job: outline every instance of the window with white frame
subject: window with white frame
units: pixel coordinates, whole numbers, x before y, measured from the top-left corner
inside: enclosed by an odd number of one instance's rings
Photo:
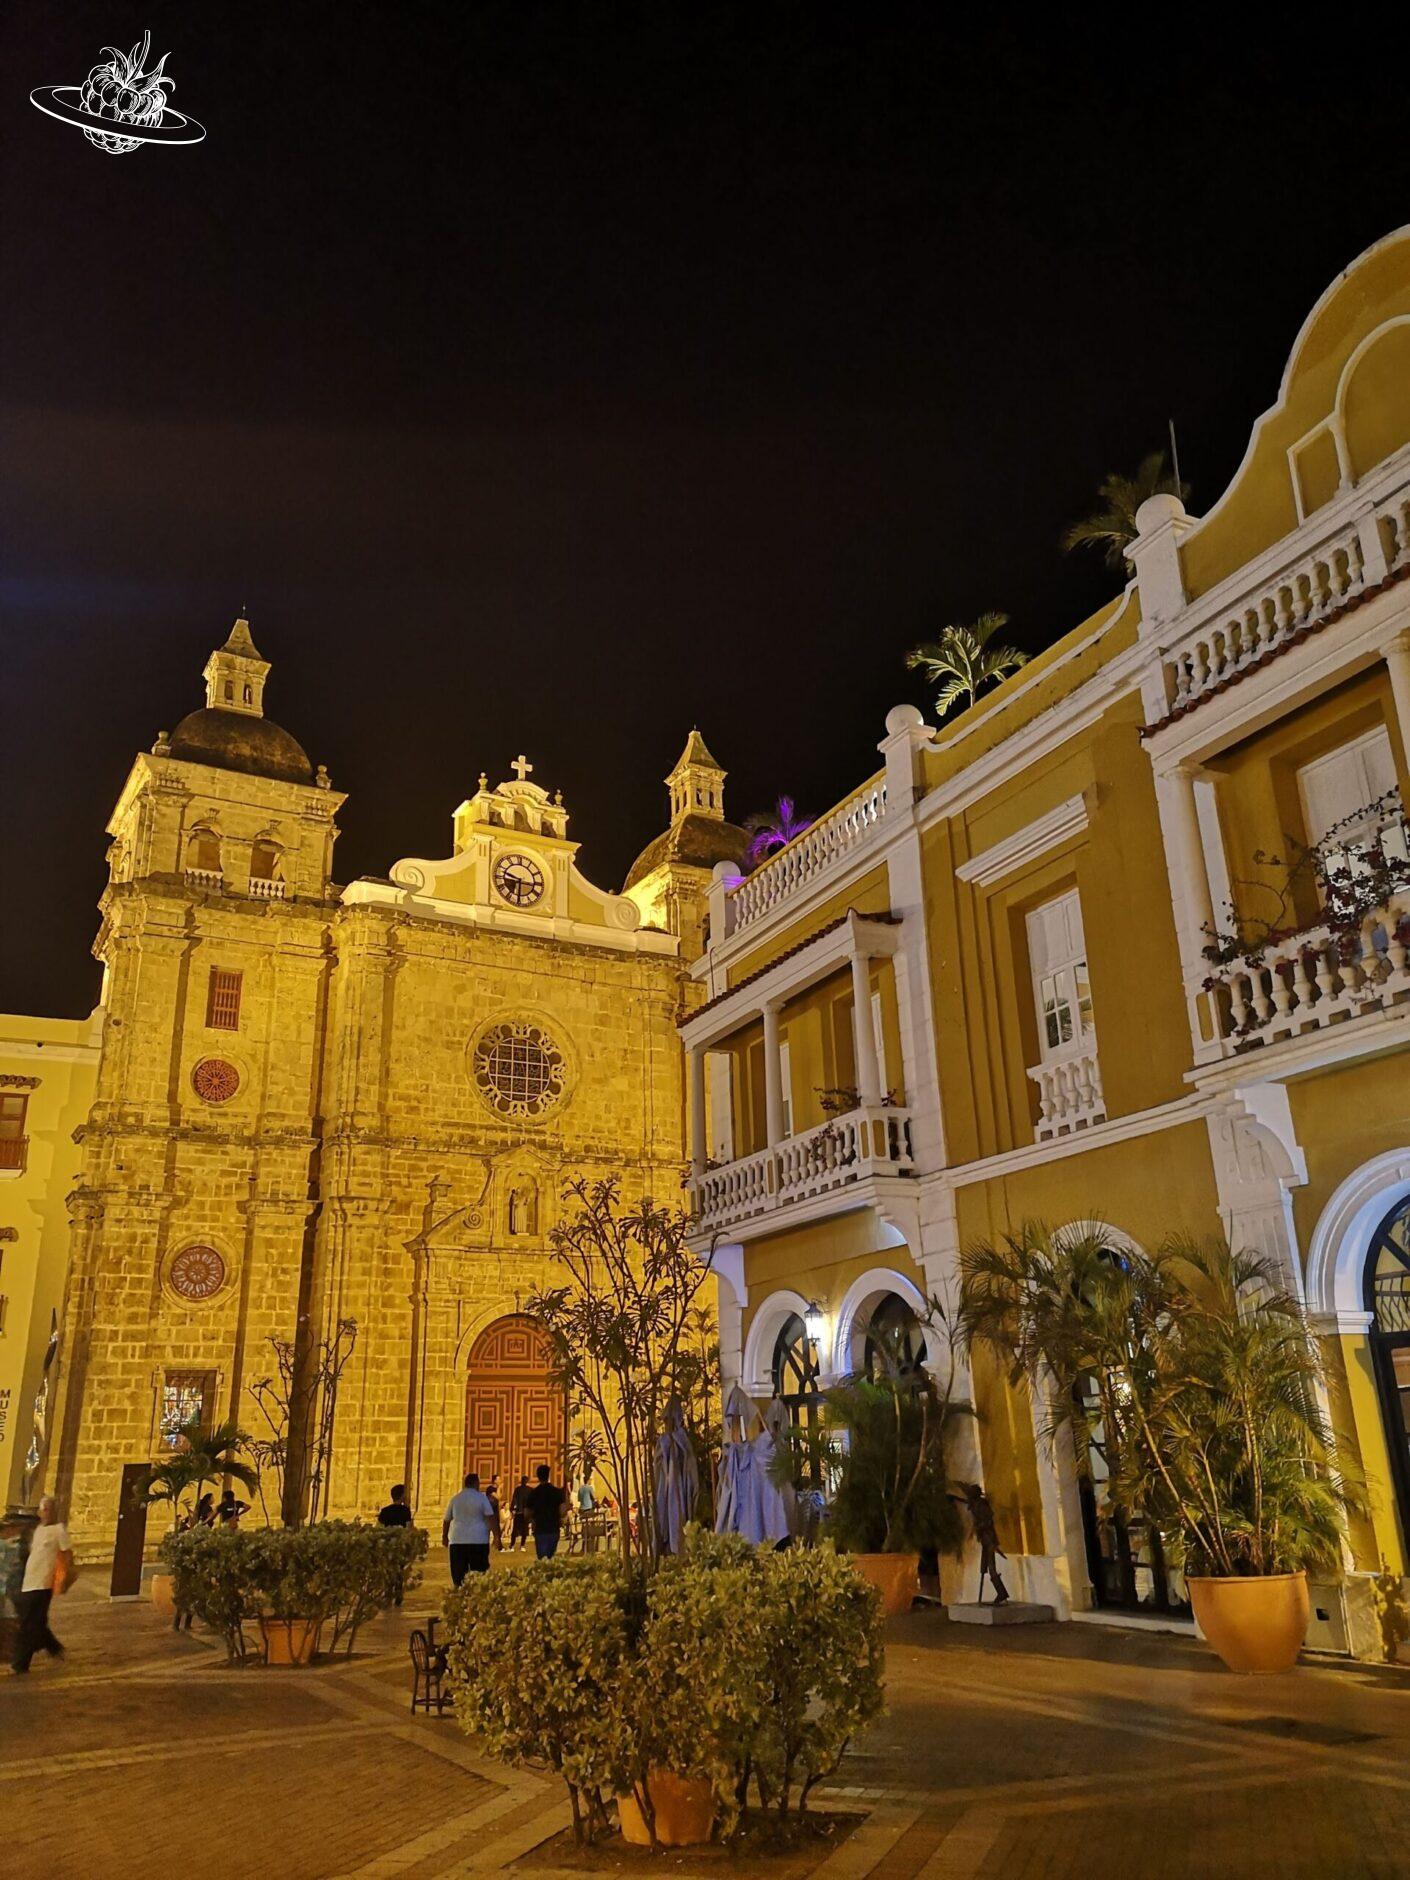
[[[710,1158],[719,1165],[734,1160],[731,1076],[733,1060],[728,1052],[719,1051],[706,1054]]]
[[[1369,871],[1363,853],[1377,843],[1389,860],[1410,865],[1410,843],[1401,805],[1393,755],[1387,730],[1382,725],[1299,768],[1297,781],[1309,847],[1321,844],[1335,831],[1333,842],[1324,853],[1330,871],[1342,869],[1355,876]]]
[[[1092,1003],[1079,896],[1075,889],[1031,911],[1027,917],[1028,947],[1042,1060],[1047,1061],[1075,1053],[1093,1032]]]
[[[779,1044],[779,1063],[782,1106],[782,1128],[784,1138],[792,1137],[793,1131],[793,1108],[790,1046],[786,1040]]]

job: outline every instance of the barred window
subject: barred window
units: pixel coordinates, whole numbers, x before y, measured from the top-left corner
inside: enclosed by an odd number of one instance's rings
[[[212,968],[209,975],[206,1026],[210,1028],[235,1031],[239,1028],[242,976],[241,972],[224,969]]]
[[[212,1374],[205,1372],[168,1372],[163,1379],[160,1420],[161,1441],[168,1449],[180,1446],[180,1430],[193,1421],[209,1423],[209,1411],[214,1381]]]
[[[558,1046],[543,1028],[527,1020],[497,1024],[485,1032],[474,1049],[473,1075],[476,1086],[490,1107],[504,1116],[539,1117],[551,1109],[564,1094],[565,1064]]]

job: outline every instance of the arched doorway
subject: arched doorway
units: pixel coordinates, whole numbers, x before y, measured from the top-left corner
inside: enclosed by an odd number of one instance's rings
[[[1365,1265],[1365,1305],[1371,1316],[1370,1337],[1394,1488],[1402,1534],[1410,1533],[1410,1198],[1402,1198],[1390,1209],[1372,1235]]]
[[[550,1347],[540,1327],[526,1317],[512,1316],[495,1321],[474,1341],[468,1365],[465,1437],[465,1471],[476,1470],[484,1484],[497,1477],[506,1496],[510,1485],[545,1462],[561,1480],[566,1445],[567,1395],[550,1377]]]
[[[785,1404],[792,1427],[803,1432],[820,1432],[823,1426],[824,1399],[821,1392],[818,1353],[800,1313],[790,1313],[780,1327],[774,1343],[771,1365],[772,1394]],[[823,1458],[814,1444],[807,1452],[806,1471],[809,1487],[821,1487]]]
[[[921,1381],[927,1353],[924,1331],[917,1314],[910,1304],[897,1293],[888,1293],[875,1303],[866,1321],[863,1354],[863,1373],[871,1379],[893,1376],[901,1383]]]

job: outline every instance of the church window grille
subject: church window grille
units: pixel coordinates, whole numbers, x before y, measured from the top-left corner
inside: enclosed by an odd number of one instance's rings
[[[564,1095],[566,1068],[562,1054],[551,1036],[539,1025],[526,1021],[509,1021],[492,1026],[478,1041],[473,1056],[473,1075],[476,1086],[490,1107],[503,1116],[537,1117],[546,1114]]]
[[[242,973],[226,969],[212,968],[209,975],[206,1021],[207,1028],[235,1031],[239,1029],[242,980]]]
[[[208,1372],[175,1371],[166,1373],[162,1385],[160,1417],[160,1437],[165,1448],[176,1449],[180,1442],[179,1431],[194,1420],[199,1420],[203,1426],[209,1424],[211,1399],[213,1395],[214,1377]]]

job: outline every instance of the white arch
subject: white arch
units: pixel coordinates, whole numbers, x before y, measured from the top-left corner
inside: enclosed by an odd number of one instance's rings
[[[1308,1254],[1306,1288],[1308,1307],[1314,1313],[1335,1320],[1340,1330],[1364,1330],[1371,1320],[1364,1303],[1365,1267],[1373,1234],[1394,1204],[1410,1194],[1410,1146],[1382,1153],[1363,1164],[1338,1186],[1323,1210],[1313,1234]]]
[[[924,1296],[912,1280],[893,1269],[875,1268],[863,1274],[848,1288],[837,1314],[832,1343],[830,1370],[834,1376],[849,1376],[861,1369],[857,1344],[864,1340],[871,1313],[882,1298],[893,1294],[901,1298],[919,1319],[924,1317],[928,1308]]]
[[[778,1334],[789,1317],[795,1315],[804,1318],[809,1301],[792,1289],[783,1289],[769,1295],[755,1311],[746,1340],[742,1363],[742,1386],[750,1396],[771,1397],[773,1392],[773,1353]]]
[[[1076,1239],[1101,1236],[1126,1253],[1144,1256],[1145,1248],[1131,1236],[1114,1226],[1110,1221],[1094,1216],[1068,1222],[1053,1233],[1054,1243],[1061,1243],[1067,1235]]]

